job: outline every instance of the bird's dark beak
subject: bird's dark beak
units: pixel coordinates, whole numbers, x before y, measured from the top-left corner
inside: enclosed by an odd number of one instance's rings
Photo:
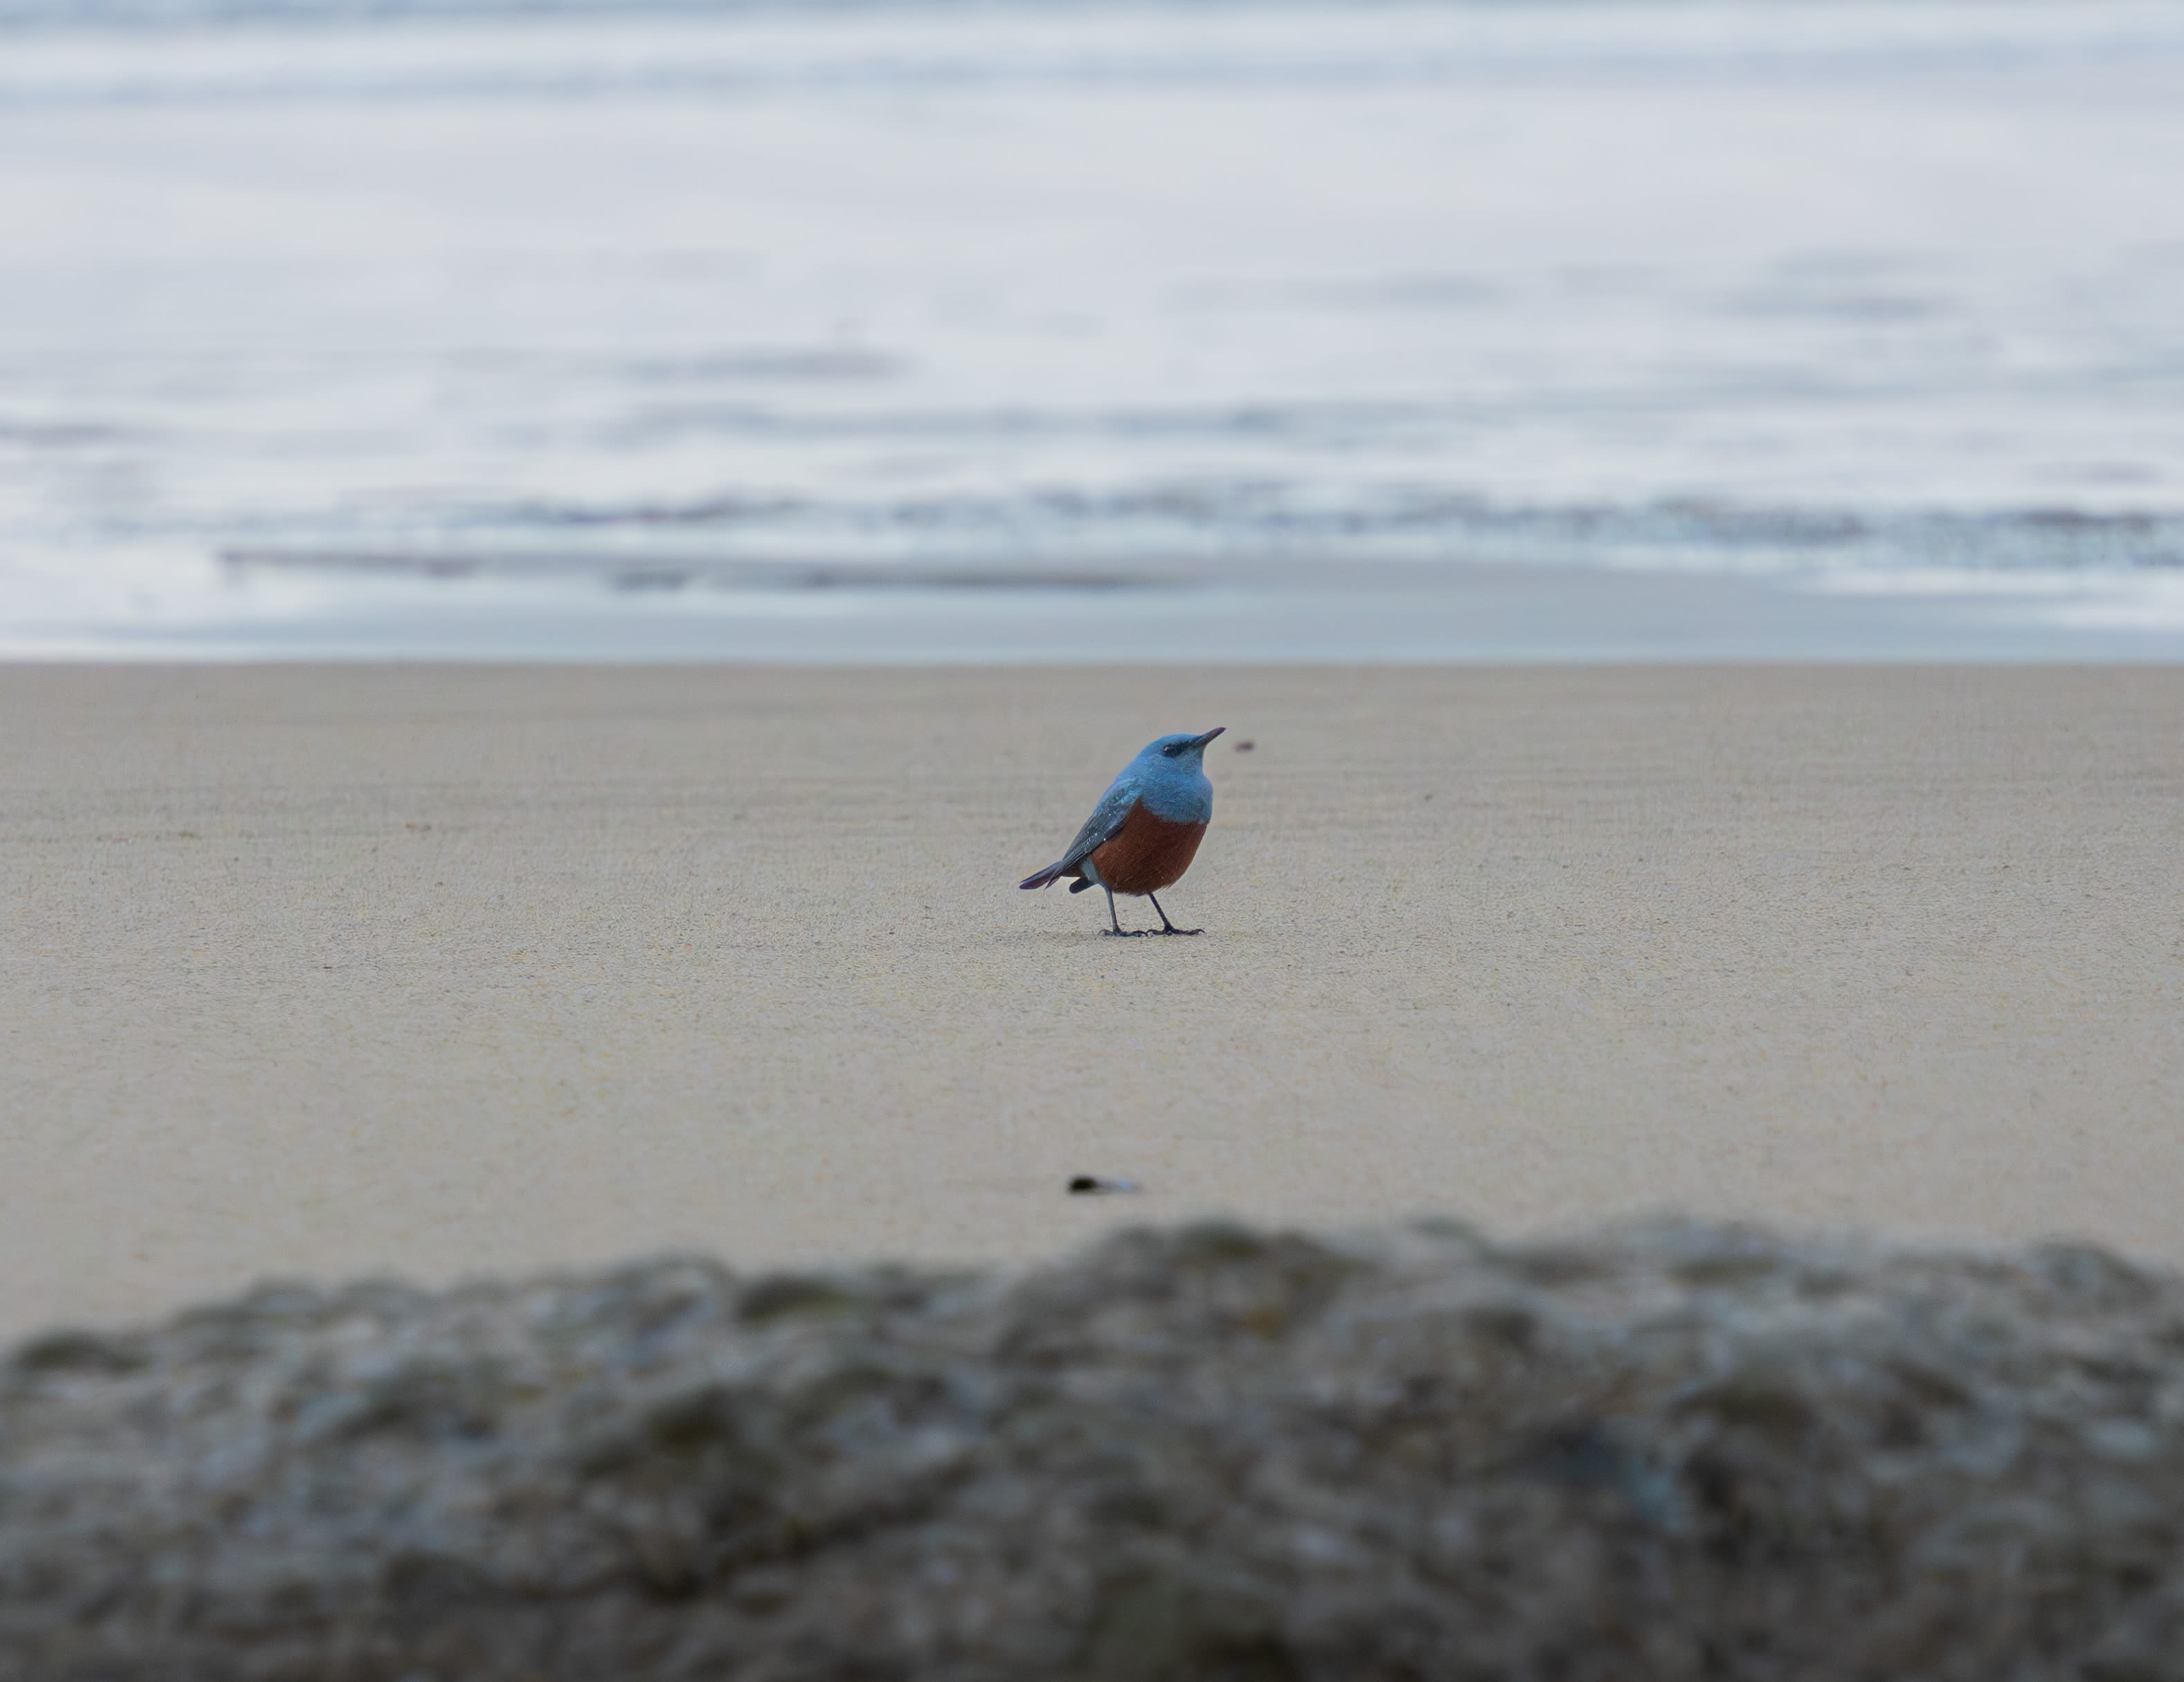
[[[1225,732],[1225,727],[1217,727],[1194,739],[1190,745],[1201,748]]]

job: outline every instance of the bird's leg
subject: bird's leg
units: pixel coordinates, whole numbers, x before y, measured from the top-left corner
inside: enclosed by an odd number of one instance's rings
[[[1174,926],[1168,918],[1163,908],[1160,907],[1156,897],[1149,893],[1145,895],[1162,918],[1163,927],[1159,933],[1164,935],[1196,935],[1204,933],[1202,928],[1180,928]]]
[[[1125,931],[1120,926],[1112,890],[1102,883],[1103,888],[1106,894],[1112,926],[1110,931],[1104,932],[1116,936],[1128,937],[1146,934],[1150,931]]]

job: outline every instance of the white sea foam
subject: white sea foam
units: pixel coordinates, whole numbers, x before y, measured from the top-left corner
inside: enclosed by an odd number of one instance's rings
[[[1561,5],[904,8],[640,14],[445,5],[312,23],[196,5],[187,26],[64,27],[68,8],[1,3],[0,237],[0,641],[10,649],[738,652],[795,624],[800,658],[880,650],[1072,657],[1151,647],[1145,627],[1188,595],[1217,653],[1480,651],[1461,627],[1485,565],[1774,578],[1791,587],[1759,625],[1731,593],[1711,598],[1762,653],[1810,651],[1799,613],[1835,601],[1824,649],[1996,645],[2045,624],[2064,652],[2166,650],[2184,529],[2184,10],[2163,4],[1572,0]],[[928,610],[970,628],[933,640]]]

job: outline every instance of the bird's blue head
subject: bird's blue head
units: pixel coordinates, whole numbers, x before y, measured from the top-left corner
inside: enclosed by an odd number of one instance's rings
[[[1137,766],[1154,772],[1178,772],[1186,776],[1202,771],[1203,751],[1212,741],[1223,732],[1225,727],[1219,727],[1199,735],[1175,734],[1157,738],[1142,749],[1136,757]]]
[[[1128,769],[1155,782],[1190,782],[1206,775],[1206,744],[1228,728],[1228,725],[1216,725],[1202,736],[1163,736],[1156,743],[1146,743]]]
[[[1201,735],[1171,734],[1155,740],[1140,751],[1117,780],[1117,787],[1130,787],[1156,815],[1173,821],[1204,823],[1211,818],[1212,789],[1202,766],[1204,749],[1224,728],[1217,727]]]

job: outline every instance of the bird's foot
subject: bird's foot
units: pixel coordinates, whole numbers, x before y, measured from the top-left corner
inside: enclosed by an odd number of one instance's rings
[[[1110,937],[1136,938],[1160,932],[1147,930],[1122,930],[1117,927],[1100,932],[1103,935]]]
[[[1147,931],[1165,935],[1193,936],[1202,934],[1205,931],[1202,927],[1184,928],[1170,926],[1157,931]]]

